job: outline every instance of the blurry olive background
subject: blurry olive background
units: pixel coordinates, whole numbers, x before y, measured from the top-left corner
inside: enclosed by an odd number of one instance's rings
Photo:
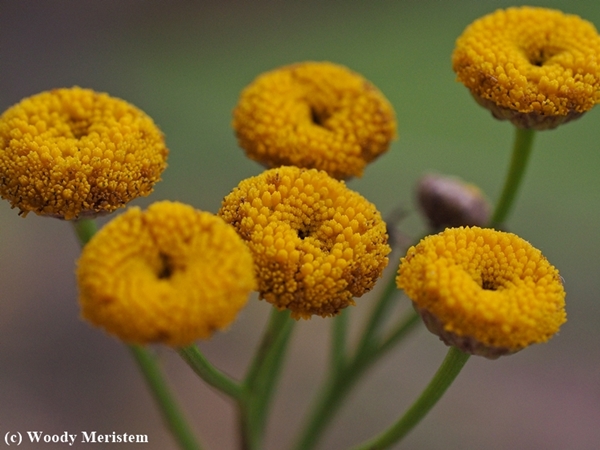
[[[0,1],[0,109],[4,110],[22,98],[51,88],[78,85],[120,96],[148,112],[164,131],[171,152],[167,172],[150,197],[133,202],[143,206],[160,199],[179,200],[216,213],[222,199],[240,180],[263,170],[238,148],[230,126],[232,110],[242,89],[260,73],[288,63],[309,60],[327,60],[343,64],[364,75],[382,90],[396,108],[400,137],[385,155],[368,167],[363,178],[349,182],[387,215],[399,206],[410,212],[400,227],[414,239],[425,229],[414,208],[413,187],[418,177],[428,171],[457,175],[480,186],[493,201],[498,197],[509,157],[513,130],[509,124],[494,120],[455,79],[450,61],[455,39],[473,19],[514,3],[499,1],[405,1],[353,2],[214,1],[74,0],[34,2]],[[436,409],[402,442],[405,449],[594,449],[600,447],[600,382],[599,279],[600,168],[599,135],[600,110],[595,109],[576,122],[537,135],[531,164],[509,227],[541,250],[565,277],[569,321],[550,342],[495,361],[473,357]],[[3,200],[0,211],[0,436],[9,431],[148,433],[150,450],[175,447],[124,345],[80,320],[73,271],[80,250],[69,223],[30,214],[25,220]],[[421,326],[371,372],[349,399],[319,448],[345,449],[384,429],[413,401],[442,360],[447,348]],[[298,323],[269,429],[268,449],[283,449],[290,442],[322,377],[328,349],[328,320],[315,319]],[[236,446],[235,413],[229,401],[206,387],[170,349],[156,349],[194,427],[209,449],[230,449]],[[271,307],[253,298],[231,330],[199,345],[212,362],[235,376],[243,375]],[[543,5],[578,14],[600,26],[600,6],[592,1],[547,1]],[[351,313],[357,324],[368,312],[373,296],[366,295]],[[389,270],[396,270],[399,255],[393,255]]]

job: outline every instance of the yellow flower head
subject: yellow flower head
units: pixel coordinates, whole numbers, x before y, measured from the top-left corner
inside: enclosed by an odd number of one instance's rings
[[[513,234],[478,227],[466,228],[448,228],[442,233],[426,237],[416,246],[410,248],[401,262],[397,279],[397,284],[413,302],[416,308],[422,315],[427,327],[449,345],[454,345],[466,352],[492,358],[516,352],[534,343],[547,341],[566,320],[564,305],[565,292],[558,272],[541,253],[526,241]]]
[[[453,67],[460,81],[469,88],[475,99],[483,106],[491,110],[496,118],[509,120],[520,128],[549,129],[579,117],[600,101],[600,37],[593,25],[577,16],[550,9],[529,7],[516,7],[505,10],[499,10],[472,23],[457,40],[453,56]]]
[[[166,166],[167,151],[162,133],[145,113],[126,102],[91,90],[76,87],[68,89],[56,89],[29,97],[5,111],[0,118],[0,195],[20,210],[23,216],[32,211],[38,214],[70,219],[111,212],[137,197],[149,195]]]
[[[335,178],[343,179],[353,176],[361,176],[366,165],[388,149],[390,142],[396,135],[395,114],[391,105],[379,90],[361,76],[342,66],[326,62],[306,62],[283,67],[260,76],[243,91],[234,112],[233,126],[237,135],[239,144],[250,158],[270,167],[287,165],[324,170]]]
[[[97,233],[85,247],[78,263],[77,276],[80,294],[79,300],[84,318],[126,342],[142,344],[158,342],[173,346],[186,346],[196,340],[209,338],[216,330],[225,328],[234,320],[238,312],[245,304],[249,294],[255,287],[252,258],[249,250],[233,228],[216,216],[177,202],[164,201],[152,204],[144,213],[135,206],[110,222]]]
[[[388,262],[387,256],[390,251],[387,241],[386,226],[374,205],[322,171],[286,166],[265,171],[262,175],[244,180],[224,200],[219,215],[236,228],[239,234],[248,244],[254,258],[260,296],[280,309],[290,309],[294,318],[308,318],[312,315],[333,316],[349,305],[354,305],[353,297],[359,297],[372,288]]]

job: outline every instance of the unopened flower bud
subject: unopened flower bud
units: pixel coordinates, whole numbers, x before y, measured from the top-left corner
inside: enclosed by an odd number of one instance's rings
[[[464,182],[458,178],[432,174],[427,174],[420,179],[417,186],[417,198],[419,206],[433,230],[441,230],[448,227],[469,226],[484,226],[488,223],[490,215],[490,207],[488,201],[478,187]]]

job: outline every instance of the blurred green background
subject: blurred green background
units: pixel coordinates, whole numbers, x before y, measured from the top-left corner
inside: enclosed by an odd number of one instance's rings
[[[403,232],[414,238],[425,230],[414,208],[413,187],[418,177],[429,171],[457,175],[480,186],[493,201],[499,195],[513,137],[511,125],[492,119],[456,80],[449,63],[455,40],[469,23],[483,15],[520,2],[462,0],[453,2],[415,1],[255,1],[54,0],[42,1],[0,1],[0,109],[4,110],[22,98],[55,87],[78,85],[120,96],[148,112],[164,131],[171,152],[167,171],[151,196],[134,202],[143,206],[160,199],[178,200],[215,213],[222,199],[240,180],[263,170],[238,148],[229,122],[240,91],[260,73],[288,63],[310,60],[327,60],[348,66],[374,82],[396,107],[400,135],[387,154],[368,167],[363,178],[348,183],[377,205],[385,216],[399,206],[411,212],[401,224]],[[402,444],[403,449],[600,449],[600,400],[599,263],[600,183],[599,108],[570,124],[538,134],[528,174],[509,225],[511,230],[541,249],[566,280],[568,322],[550,342],[495,361],[472,358],[446,396]],[[0,208],[0,432],[38,430],[53,433],[88,431],[149,434],[148,450],[174,447],[130,357],[121,343],[80,321],[73,271],[80,250],[68,223],[31,215],[23,219],[3,201]],[[347,401],[320,449],[344,449],[385,428],[412,402],[442,360],[447,348],[421,326],[407,341],[377,366]],[[269,428],[268,449],[283,449],[291,441],[322,375],[328,347],[328,320],[314,319],[298,325]],[[198,433],[210,449],[236,448],[233,405],[201,383],[171,350],[159,348],[160,358]],[[212,362],[232,374],[241,377],[271,307],[253,298],[232,328],[200,346]],[[600,26],[600,8],[596,0],[527,2],[575,13]],[[360,299],[352,314],[357,324],[369,311],[371,295]],[[395,255],[389,269],[396,270],[399,255]]]

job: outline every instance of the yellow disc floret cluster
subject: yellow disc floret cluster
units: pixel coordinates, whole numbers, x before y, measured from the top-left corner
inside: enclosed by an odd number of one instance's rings
[[[153,204],[144,212],[135,206],[110,222],[98,232],[84,248],[77,270],[81,310],[84,318],[126,342],[141,344],[158,342],[173,346],[186,346],[196,340],[209,338],[216,330],[225,328],[234,320],[239,310],[246,304],[249,293],[255,288],[252,257],[247,247],[232,227],[216,216],[180,203],[164,201]]]
[[[457,40],[453,56],[453,67],[460,81],[470,90],[478,102],[491,110],[496,118],[510,120],[521,128],[549,129],[580,116],[600,101],[600,37],[594,25],[574,15],[568,15],[556,10],[531,7],[517,7],[504,10],[499,10],[472,23]]]
[[[313,314],[325,317],[339,314],[344,307],[354,304],[353,297],[359,297],[372,288],[388,262],[389,247],[387,243],[386,226],[375,206],[341,182],[332,178],[323,171],[286,166],[269,170],[258,176],[244,180],[224,200],[219,215],[236,228],[239,234],[248,244],[253,254],[260,296],[280,309],[290,309],[294,318],[310,318]]]
[[[114,211],[136,197],[149,195],[166,166],[167,151],[162,133],[145,113],[125,101],[86,89],[75,88],[50,90],[27,98],[10,108],[0,116],[0,195],[20,210],[23,216],[32,211],[38,214],[70,219]]]
[[[476,227],[468,228],[447,228],[443,233],[426,237],[416,246],[410,248],[401,262],[397,282],[421,313],[431,331],[437,334],[448,344],[457,346],[465,351],[493,358],[518,351],[531,344],[547,341],[566,320],[564,305],[565,292],[558,272],[541,253],[527,242],[514,234]]]
[[[361,176],[366,165],[388,149],[390,142],[396,135],[395,114],[391,105],[379,90],[361,76],[342,66],[326,62],[306,62],[283,67],[260,76],[243,91],[234,112],[233,126],[237,135],[239,144],[250,158],[270,167],[287,165],[324,170],[335,178],[343,179],[353,176]]]

